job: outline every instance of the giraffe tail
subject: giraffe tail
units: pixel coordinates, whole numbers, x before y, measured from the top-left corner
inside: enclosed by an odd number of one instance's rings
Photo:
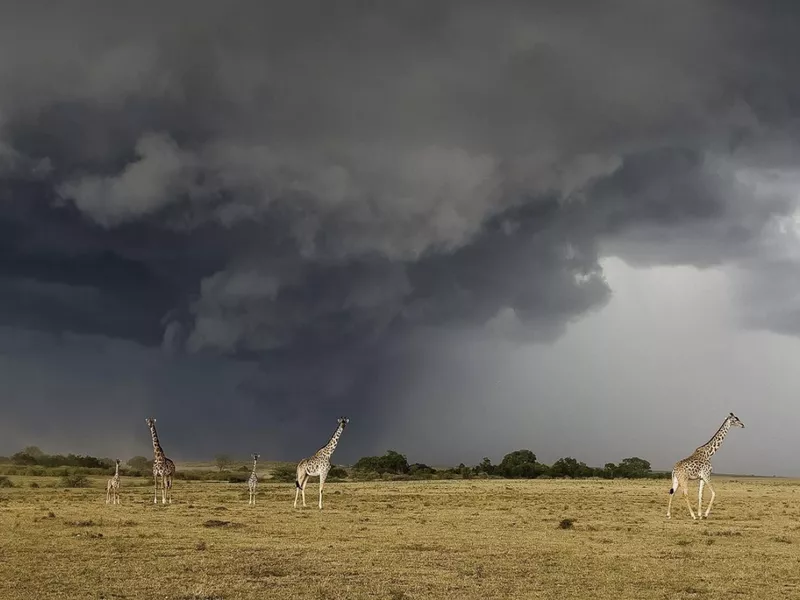
[[[300,484],[299,480],[296,479],[296,488],[298,489],[302,489]]]
[[[669,491],[670,495],[674,494],[675,491],[677,487],[677,479],[676,479],[674,471],[672,473],[672,486]]]

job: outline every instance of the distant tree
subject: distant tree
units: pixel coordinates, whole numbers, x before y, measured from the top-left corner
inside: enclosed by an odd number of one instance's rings
[[[127,460],[127,464],[133,469],[143,471],[147,471],[151,470],[153,465],[153,461],[143,456],[135,456]]]
[[[601,471],[598,475],[604,478],[608,479],[612,479],[616,476],[617,467],[614,463],[608,462],[610,463],[606,463]]]
[[[648,477],[651,473],[651,466],[649,461],[636,457],[624,458],[616,469],[615,472],[615,476],[629,478],[643,478]]]
[[[16,465],[35,465],[39,463],[36,458],[22,451],[18,452],[11,456],[11,462]]]
[[[296,467],[288,465],[279,465],[272,469],[270,474],[272,479],[281,482],[294,482],[296,478]]]
[[[531,450],[523,449],[506,454],[495,470],[504,477],[511,478],[535,478],[540,474],[540,470],[537,466],[536,461],[536,456]]]
[[[219,471],[223,471],[229,468],[233,463],[233,459],[229,455],[225,454],[219,454],[215,456],[215,463]]]
[[[549,469],[551,477],[568,477],[575,478],[588,477],[593,475],[593,470],[584,463],[578,461],[574,458],[570,457],[566,457],[557,460]]]
[[[332,466],[328,473],[328,478],[333,479],[344,479],[348,477],[347,471],[343,468],[338,466],[332,465]]]
[[[423,463],[414,463],[409,466],[409,474],[414,475],[433,475],[437,470]]]
[[[406,456],[392,450],[388,450],[386,454],[382,456],[370,456],[359,459],[353,466],[353,470],[364,472],[371,472],[381,474],[387,473],[398,474],[405,474],[409,473],[410,469]]]
[[[27,446],[21,451],[24,453],[33,457],[37,459],[41,458],[45,456],[45,454],[39,447],[35,446]]]
[[[484,473],[488,475],[493,475],[498,468],[494,465],[493,465],[488,457],[484,457],[480,463],[476,465],[474,469],[475,473]]]

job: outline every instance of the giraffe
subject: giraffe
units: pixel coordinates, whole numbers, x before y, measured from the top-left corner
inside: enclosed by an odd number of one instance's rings
[[[710,483],[710,479],[712,471],[711,458],[719,448],[731,427],[739,427],[744,428],[744,424],[731,412],[726,418],[721,426],[709,442],[697,448],[692,455],[676,463],[672,472],[672,484],[667,513],[667,519],[671,518],[671,506],[674,495],[682,486],[683,494],[693,520],[697,518],[708,518],[716,494]],[[696,517],[692,509],[688,496],[688,484],[690,480],[699,479],[698,512]],[[702,498],[704,485],[708,486],[711,492],[711,497],[704,516],[702,512]]]
[[[328,443],[311,457],[301,460],[297,466],[296,477],[296,493],[294,503],[295,509],[297,505],[298,495],[302,494],[303,507],[306,507],[305,496],[305,487],[310,477],[315,476],[319,476],[320,480],[319,485],[319,509],[322,509],[323,505],[322,499],[324,482],[331,467],[330,459],[337,446],[340,437],[344,429],[349,422],[349,419],[345,417],[338,418],[338,427]]]
[[[115,462],[116,466],[115,475],[107,481],[107,490],[106,503],[119,504],[120,502],[119,498],[120,476],[119,472],[120,460],[117,458]]]
[[[158,487],[158,477],[161,476],[162,480],[162,504],[171,503],[171,498],[172,480],[176,471],[175,466],[173,461],[166,457],[160,445],[155,426],[156,418],[147,418],[146,421],[149,427],[151,434],[154,452],[153,474],[154,476],[154,504],[158,503],[157,497]],[[166,499],[169,495],[169,500]]]
[[[248,480],[248,484],[250,497],[249,504],[254,506],[256,502],[256,490],[258,479],[256,472],[257,459],[261,456],[258,454],[252,454],[253,462],[253,469],[251,474]]]

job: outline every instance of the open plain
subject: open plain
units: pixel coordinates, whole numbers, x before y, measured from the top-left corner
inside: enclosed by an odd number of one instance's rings
[[[152,479],[123,479],[120,506],[105,505],[104,479],[93,479],[91,488],[65,489],[54,487],[56,479],[12,477],[15,487],[0,490],[0,598],[209,599],[450,599],[529,598],[588,599],[710,599],[800,597],[800,480],[755,478],[713,479],[718,495],[709,521],[692,522],[682,498],[676,497],[671,522],[665,519],[669,480],[512,480],[340,483],[326,484],[325,509],[316,509],[317,484],[308,485],[306,510],[293,509],[294,485],[260,482],[257,506],[248,506],[246,484],[175,481],[173,505],[152,505]],[[695,486],[690,497],[696,507]]]

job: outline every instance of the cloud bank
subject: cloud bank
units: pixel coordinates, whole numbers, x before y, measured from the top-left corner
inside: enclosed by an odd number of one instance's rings
[[[237,413],[259,421],[288,456],[310,445],[297,434],[323,438],[337,415],[348,413],[366,424],[353,449],[369,449],[392,424],[407,385],[433,357],[450,352],[461,336],[526,344],[558,340],[568,324],[607,305],[612,293],[600,264],[605,255],[640,265],[735,266],[746,325],[796,334],[797,258],[797,157],[796,10],[773,11],[744,2],[616,2],[555,8],[545,3],[407,2],[394,6],[244,3],[234,12],[210,2],[141,3],[115,11],[96,1],[38,10],[35,2],[2,18],[0,40],[0,313],[5,335],[68,336],[81,354],[98,341],[131,352],[157,353],[163,379],[131,369],[149,383],[140,396],[159,397],[158,413],[199,415],[219,428],[219,445],[239,444]],[[220,397],[199,392],[193,382],[200,372],[239,375]],[[201,452],[204,445],[186,433],[185,453]],[[117,403],[144,408],[150,400],[131,397]]]

